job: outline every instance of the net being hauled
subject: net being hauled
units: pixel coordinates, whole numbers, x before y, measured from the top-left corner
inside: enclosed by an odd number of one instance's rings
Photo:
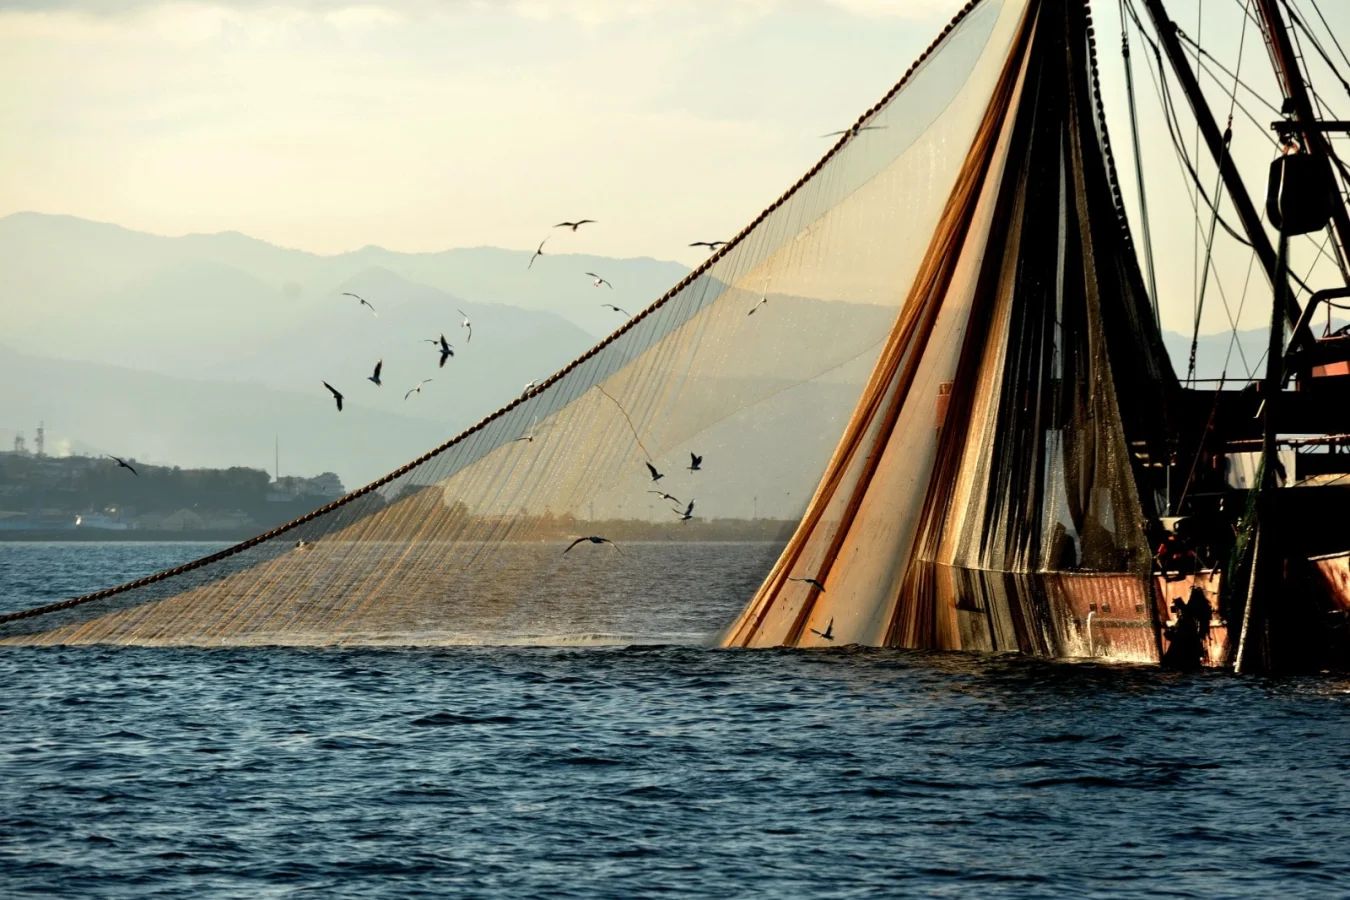
[[[1091,70],[1090,29],[1082,0],[978,0],[967,5],[906,75],[811,171],[699,269],[583,357],[482,422],[399,470],[298,521],[185,566],[80,598],[0,617],[0,643],[196,645],[432,644],[521,640],[591,631],[679,633],[623,621],[626,596],[656,597],[643,608],[675,610],[710,592],[732,592],[750,604],[723,637],[735,646],[851,643],[1062,651],[1065,637],[1053,628],[1053,573],[1064,571],[1138,579],[1148,557],[1138,529],[1150,494],[1134,478],[1166,405],[1170,372],[1143,302],[1106,155]],[[655,564],[650,546],[620,538],[675,517],[655,490],[695,503],[700,519],[760,517],[797,524],[788,545],[758,544],[734,563],[691,543],[676,571]],[[562,550],[589,534],[610,537],[621,547],[590,543]],[[608,600],[603,623],[587,607]]]

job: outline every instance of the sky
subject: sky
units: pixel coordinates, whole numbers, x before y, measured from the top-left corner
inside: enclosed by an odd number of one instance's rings
[[[556,220],[597,218],[588,249],[600,254],[700,261],[688,242],[731,236],[810,167],[829,145],[819,134],[846,126],[886,91],[961,5],[961,0],[374,0],[162,2],[146,0],[0,0],[0,215],[22,210],[70,214],[161,234],[235,230],[285,246],[332,254],[373,244],[407,252],[485,245],[531,249]],[[1194,219],[1142,53],[1136,53],[1135,76],[1159,267],[1165,326],[1189,330],[1196,282]],[[1240,29],[1242,0],[1182,0],[1169,4],[1184,27],[1232,65],[1242,47],[1242,77],[1269,95],[1275,91],[1257,34]],[[1128,200],[1137,215],[1120,65],[1117,2],[1095,5],[1106,98]],[[1260,130],[1241,121],[1234,152],[1257,185],[1273,151]],[[1247,252],[1219,241],[1215,263],[1235,307],[1244,282]],[[1333,28],[1350,47],[1350,4],[1322,2]],[[1228,327],[1222,307],[1208,304],[1202,332]],[[1265,318],[1254,302],[1239,317],[1249,327]],[[1228,104],[1218,83],[1206,81],[1216,104]]]
[[[685,244],[730,235],[798,178],[830,144],[817,135],[847,125],[881,94],[937,32],[956,5],[948,0],[777,2],[770,0],[431,2],[292,3],[21,3],[0,13],[0,102],[0,214],[26,209],[74,214],[159,233],[236,230],[283,245],[331,253],[373,244],[409,251],[480,245],[532,248],[549,225],[574,216],[599,219],[592,248],[606,255],[700,258]]]

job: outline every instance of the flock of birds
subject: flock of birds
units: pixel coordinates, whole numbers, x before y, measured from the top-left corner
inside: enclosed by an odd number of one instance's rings
[[[421,343],[431,343],[439,354],[439,368],[444,368],[446,361],[455,355],[455,351],[442,331],[436,339],[421,339]],[[332,394],[338,413],[343,410],[344,395],[324,379],[321,383]],[[383,359],[378,359],[374,367],[373,373],[366,378],[377,387],[383,387],[382,377]],[[461,326],[466,332],[465,344],[470,343],[472,336],[472,324],[467,314],[462,310],[457,310],[462,319]],[[342,296],[347,296],[357,299],[360,305],[369,308],[372,314],[378,317],[378,313],[369,301],[357,294],[350,292],[342,292]],[[427,378],[420,381],[405,393],[405,401],[414,393],[420,394],[423,385],[435,379]]]
[[[431,343],[439,355],[438,368],[444,369],[447,360],[455,356],[455,350],[441,331],[437,339],[421,339],[423,343]],[[582,225],[595,224],[596,220],[584,218],[573,221],[565,221],[555,224],[554,228],[566,228],[575,234]],[[344,394],[324,379],[321,384],[331,394],[338,412],[343,410]],[[471,342],[473,331],[472,323],[468,315],[462,310],[457,310],[461,318],[461,328],[466,332],[465,344]],[[353,292],[342,292],[342,295],[356,299],[360,305],[369,309],[372,315],[378,317],[378,312],[369,300]],[[372,374],[366,378],[377,387],[384,386],[381,377],[383,362],[381,358],[376,363]],[[591,278],[593,287],[606,287],[612,290],[613,286],[610,281],[597,273],[588,271],[586,275]],[[535,260],[544,255],[544,246],[550,238],[545,237],[539,244],[527,263],[527,270],[531,269]],[[699,241],[690,243],[689,247],[707,247],[710,251],[725,245],[726,241]],[[404,400],[408,400],[413,394],[420,394],[424,385],[435,379],[428,377],[420,381],[405,393]],[[631,313],[615,304],[603,303],[602,307],[631,318]],[[525,395],[536,386],[537,380],[532,380],[523,387]],[[767,302],[767,296],[750,313],[754,313],[758,306]],[[516,440],[533,440],[533,436]]]
[[[682,523],[693,519],[695,500],[683,501],[662,489],[647,492],[678,505],[670,509]],[[438,369],[443,369],[447,361],[455,356],[455,350],[441,331],[436,339],[426,338],[419,342],[432,344],[439,356]],[[617,552],[623,553],[615,542],[603,536],[591,535],[577,538],[561,552],[565,555],[581,543],[608,544]],[[885,125],[855,125],[848,129],[828,133],[820,137],[858,136],[861,131],[884,129]],[[553,228],[565,228],[574,234],[584,225],[595,224],[596,220],[584,218],[557,223]],[[462,310],[457,310],[461,318],[460,328],[465,331],[465,344],[471,343],[473,328],[469,316]],[[343,410],[344,395],[324,379],[321,384],[330,392],[339,413]],[[376,361],[372,374],[366,378],[378,388],[382,386],[383,358]],[[788,577],[787,581],[807,583],[824,594],[826,586],[814,577]],[[587,271],[593,287],[613,289],[612,283],[598,273]],[[377,318],[378,312],[370,301],[354,292],[342,292],[343,296],[354,298]],[[712,252],[725,245],[726,241],[693,241],[688,247],[703,247]],[[834,641],[832,616],[823,631],[812,628],[811,632],[827,641]],[[544,237],[527,262],[527,270],[531,269],[536,259],[544,255],[544,247],[550,238]],[[666,476],[651,462],[646,462],[652,485],[656,485]],[[421,394],[423,386],[435,379],[428,377],[418,382],[403,395],[406,402],[413,394]],[[703,457],[691,452],[688,471],[694,473],[702,471]],[[537,416],[529,431],[514,441],[533,442],[539,425]],[[139,476],[137,470],[124,459],[110,454],[104,454],[135,476]],[[631,318],[632,314],[617,305],[603,302],[602,307]],[[750,317],[769,302],[766,294],[746,313]],[[523,397],[537,386],[537,380],[531,380],[524,386]],[[306,550],[310,542],[302,540],[295,547]]]
[[[419,342],[432,344],[439,356],[438,368],[444,368],[447,361],[455,356],[455,350],[442,331],[436,339],[423,339]],[[682,523],[693,519],[695,500],[686,503],[663,491],[649,491],[667,500],[683,505],[683,509],[671,508]],[[564,555],[580,543],[609,544],[619,551],[614,542],[601,536],[588,536],[577,539],[564,550]],[[574,233],[584,225],[594,224],[596,220],[585,218],[557,223],[554,228],[565,228]],[[345,395],[326,380],[320,382],[330,392],[338,412],[342,412]],[[472,321],[463,310],[457,310],[461,318],[460,326],[465,332],[465,345],[471,341],[473,332]],[[378,359],[372,373],[366,379],[378,388],[382,386],[383,359]],[[378,318],[378,313],[374,305],[361,295],[351,292],[342,292],[342,296],[352,297]],[[593,287],[606,287],[613,290],[612,282],[597,273],[587,271],[586,275],[591,278]],[[537,416],[528,432],[513,441],[534,442],[539,426]],[[420,394],[424,385],[435,379],[430,377],[419,381],[404,394],[404,401],[408,400],[413,394]],[[726,241],[697,241],[688,246],[714,250],[724,245]],[[527,270],[533,267],[534,260],[544,255],[544,246],[550,238],[546,237],[539,244],[527,263]],[[648,461],[647,466],[653,485],[666,476]],[[690,472],[701,472],[702,456],[691,453]],[[613,304],[604,303],[602,307],[631,317],[631,313]],[[538,380],[532,380],[524,386],[523,397],[536,387]],[[766,297],[750,313],[766,302]],[[118,460],[120,465],[130,468],[124,461]]]

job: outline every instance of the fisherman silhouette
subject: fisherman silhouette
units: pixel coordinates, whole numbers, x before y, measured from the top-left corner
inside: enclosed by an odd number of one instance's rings
[[[1202,588],[1193,586],[1188,602],[1178,597],[1173,599],[1171,606],[1176,621],[1165,629],[1164,633],[1169,645],[1163,656],[1162,665],[1166,668],[1179,671],[1196,671],[1201,668],[1207,655],[1205,645],[1209,633],[1212,608]]]

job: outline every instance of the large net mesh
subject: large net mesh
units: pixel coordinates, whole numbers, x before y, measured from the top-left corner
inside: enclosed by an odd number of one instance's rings
[[[1086,655],[1092,619],[1118,643],[1110,655],[1141,659],[1157,658],[1146,522],[1157,514],[1150,484],[1164,454],[1177,387],[1149,312],[1135,259],[1120,218],[1096,103],[1089,25],[1081,4],[1046,1],[1032,4],[898,321],[824,478],[786,551],[727,639],[737,645],[861,643],[952,649],[1011,650],[1047,655]]]
[[[1127,573],[1138,568],[1140,502],[1130,478],[1130,404],[1119,403],[1105,334],[1123,324],[1116,342],[1137,341],[1130,278],[1103,162],[1080,2],[982,0],[968,4],[910,71],[806,176],[707,263],[579,360],[489,418],[400,470],[297,522],[191,564],[109,590],[0,619],[0,643],[413,644],[554,640],[593,634],[685,638],[686,610],[714,597],[756,598],[728,638],[738,644],[800,643],[838,616],[840,637],[861,642],[942,645],[933,578],[920,570],[927,563],[1016,572],[1068,566]],[[747,544],[734,553],[696,539],[747,513],[797,529],[791,542]],[[1031,253],[1030,231],[1049,226],[1053,253]],[[797,575],[831,578],[830,605]],[[1040,416],[1021,432],[1017,414],[1034,396]],[[1146,351],[1129,364],[1156,381],[1155,359]],[[958,427],[933,424],[939,393]],[[1108,210],[1099,223],[1087,217],[1088,203]],[[1038,502],[1027,510],[1018,499],[1030,489]],[[850,566],[852,589],[835,590]]]

